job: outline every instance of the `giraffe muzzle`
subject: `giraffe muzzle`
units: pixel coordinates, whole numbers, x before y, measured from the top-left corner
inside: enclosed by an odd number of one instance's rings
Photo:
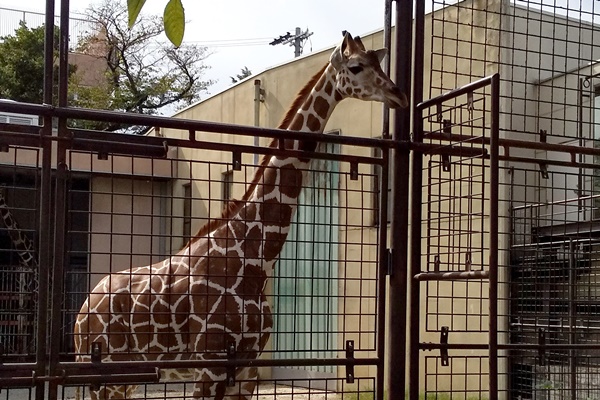
[[[390,95],[386,97],[385,103],[388,107],[393,108],[404,108],[408,107],[408,99],[406,95],[402,92],[398,86],[393,86],[390,91]]]

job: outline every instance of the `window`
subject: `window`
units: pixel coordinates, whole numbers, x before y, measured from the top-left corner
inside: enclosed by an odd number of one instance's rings
[[[186,243],[190,240],[191,236],[192,210],[192,195],[191,184],[183,184],[183,220],[182,235],[184,243]]]
[[[222,173],[222,199],[226,205],[231,199],[233,194],[233,170],[228,170]]]

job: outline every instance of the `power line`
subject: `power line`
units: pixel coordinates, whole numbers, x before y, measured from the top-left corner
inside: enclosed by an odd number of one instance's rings
[[[233,39],[211,40],[207,40],[193,41],[187,42],[209,47],[235,47],[252,46],[256,46],[267,45],[269,38],[249,38],[245,39]]]

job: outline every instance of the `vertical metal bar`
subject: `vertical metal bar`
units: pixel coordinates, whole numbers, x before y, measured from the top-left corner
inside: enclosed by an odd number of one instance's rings
[[[576,289],[576,259],[575,255],[576,251],[576,246],[571,238],[569,242],[568,289],[569,299],[568,303],[569,323],[569,344],[576,344],[576,326],[577,322],[576,303],[575,305],[577,292]],[[569,367],[570,389],[570,399],[577,399],[577,353],[572,347],[569,351]]]
[[[62,305],[64,290],[66,214],[67,204],[66,198],[67,166],[66,156],[67,148],[65,141],[58,141],[56,160],[56,177],[54,235],[54,258],[51,293],[51,329],[49,367],[49,376],[55,376],[61,374],[57,369],[62,339],[61,331],[63,319],[62,312]],[[59,64],[58,103],[59,107],[67,107],[68,73],[69,14],[69,0],[61,0],[60,19]],[[58,136],[62,138],[68,138],[66,118],[58,118]],[[58,383],[53,379],[49,385],[48,400],[57,400],[58,392]]]
[[[67,107],[68,80],[69,64],[68,65],[69,41],[69,8],[70,10],[69,0],[61,0],[60,30],[59,51],[59,76],[58,99],[58,105],[61,107]]]
[[[497,290],[498,282],[498,235],[499,167],[499,84],[500,80],[499,75],[497,73],[492,76],[491,83],[491,121],[490,144],[490,210],[489,271],[489,377],[489,400],[498,400],[498,294]]]
[[[392,7],[393,0],[384,0],[385,4],[384,13],[384,26],[383,30],[384,40],[384,47],[388,50],[388,54],[383,63],[383,70],[386,75],[390,76],[391,66],[391,59],[392,53],[391,53]],[[384,105],[383,110],[382,137],[388,139],[390,135],[390,108]]]
[[[260,114],[261,96],[262,98],[261,80],[259,79],[255,79],[254,82],[254,126],[260,127]],[[254,166],[258,169],[259,159],[259,154],[255,153],[253,157]],[[260,145],[260,137],[255,135],[253,144],[257,147]]]
[[[413,87],[413,106],[412,110],[413,136],[413,141],[417,143],[423,143],[423,128],[422,113],[416,106],[423,101],[424,36],[425,0],[416,0],[414,50],[414,66],[412,75]],[[410,207],[412,211],[410,218],[411,229],[410,244],[410,276],[412,277],[421,272],[421,236],[422,200],[423,158],[422,153],[413,152],[412,161],[412,174]],[[411,368],[409,373],[408,394],[410,400],[419,400],[419,379],[420,367],[419,356],[420,304],[420,283],[411,279],[409,287],[409,302],[410,306],[409,323],[410,334],[408,355]]]
[[[38,301],[36,313],[37,320],[36,329],[36,376],[42,376],[46,374],[46,362],[48,351],[47,345],[48,331],[48,308],[50,261],[50,211],[52,156],[52,143],[48,139],[52,134],[52,117],[44,117],[43,126],[40,132],[42,139],[42,160],[40,182],[40,198],[38,257]],[[54,46],[54,22],[55,0],[46,0],[45,23],[44,64],[43,99],[44,104],[52,104],[53,92]],[[45,384],[35,382],[35,400],[43,400],[45,396]]]
[[[408,190],[409,180],[408,176],[410,157],[408,149],[394,150],[392,194],[391,245],[392,250],[391,259],[392,269],[389,280],[389,299],[390,303],[389,312],[389,330],[390,338],[388,356],[389,386],[388,390],[389,398],[394,399],[404,398],[406,385],[406,317],[407,301],[406,290],[407,286],[408,222]],[[395,81],[402,92],[408,95],[411,88],[410,79],[411,75],[412,19],[413,0],[396,0],[396,7],[395,55],[396,61]],[[410,140],[410,108],[395,110],[395,121],[393,133],[393,140],[406,142]]]
[[[53,80],[54,58],[54,24],[55,0],[46,0],[45,25],[44,59],[44,63],[43,102],[46,104],[52,104],[53,90]]]
[[[385,330],[386,326],[386,309],[385,305],[386,301],[386,277],[388,269],[387,232],[388,210],[389,178],[390,164],[389,149],[382,147],[381,152],[384,163],[381,167],[380,185],[381,191],[379,209],[379,227],[378,231],[379,239],[379,262],[377,306],[378,321],[377,326],[377,352],[378,360],[376,390],[376,400],[384,400],[384,385],[385,357],[387,349],[386,344],[386,334]]]
[[[583,89],[584,91],[583,80],[585,78],[580,78],[578,82],[578,102],[577,106],[578,110],[578,130],[577,134],[580,147],[584,147],[583,132]],[[584,213],[581,217],[585,219],[585,210],[584,210],[582,198],[584,190],[583,187],[583,168],[579,167],[578,171],[577,180],[577,186],[576,190],[578,198],[578,211]],[[583,154],[578,154],[579,162],[582,163],[583,161]]]

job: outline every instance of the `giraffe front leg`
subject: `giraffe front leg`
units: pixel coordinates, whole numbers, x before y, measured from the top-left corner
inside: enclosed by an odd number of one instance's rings
[[[195,371],[195,383],[194,387],[193,398],[198,399],[222,400],[224,398],[226,386],[226,372],[224,368],[202,368]]]
[[[101,385],[97,391],[95,387],[90,387],[90,400],[102,400],[125,399],[130,397],[133,392],[137,386],[134,386],[132,391],[129,386],[118,385],[120,386],[112,385]]]
[[[251,400],[257,385],[258,371],[257,367],[248,367],[246,368],[238,368],[236,372],[236,381],[234,385],[230,386],[227,385],[227,377],[226,370],[222,368],[204,368],[196,371],[196,382],[193,395],[194,398],[202,399],[221,400]]]
[[[234,386],[230,386],[226,388],[225,400],[250,400],[252,397],[256,389],[258,378],[258,367],[247,367],[245,368],[239,368],[236,374],[236,382]]]

